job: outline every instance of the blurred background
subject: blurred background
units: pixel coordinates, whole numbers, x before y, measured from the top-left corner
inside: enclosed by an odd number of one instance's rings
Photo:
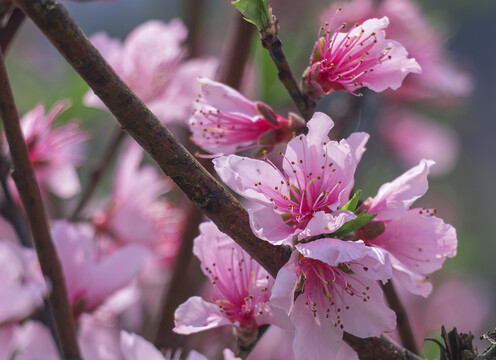
[[[360,164],[357,176],[357,187],[363,189],[366,196],[373,196],[380,185],[395,178],[423,157],[433,153],[442,169],[431,175],[429,193],[418,203],[428,208],[437,208],[439,216],[457,228],[459,242],[458,256],[447,261],[444,268],[432,277],[436,286],[431,302],[433,311],[418,299],[410,300],[428,320],[439,315],[443,322],[465,331],[472,330],[477,336],[496,327],[496,313],[493,308],[496,297],[496,190],[496,106],[494,84],[496,80],[496,45],[493,19],[496,14],[496,2],[488,0],[426,0],[417,2],[432,29],[418,28],[418,33],[428,36],[433,28],[439,41],[443,58],[439,67],[424,75],[452,90],[421,96],[407,103],[396,95],[364,92],[364,97],[358,99],[346,92],[336,93],[320,101],[317,109],[331,115],[345,137],[352,131],[366,131],[371,134],[368,149]],[[110,115],[103,111],[83,106],[82,99],[88,88],[85,84],[30,21],[25,21],[7,56],[7,64],[18,107],[23,114],[40,102],[50,106],[61,99],[68,99],[74,104],[57,121],[77,118],[84,128],[92,132],[93,138],[86,150],[90,160],[101,152],[115,124]],[[227,39],[233,30],[237,13],[227,0],[197,1],[192,9],[187,4],[196,1],[130,0],[97,2],[65,2],[70,13],[88,35],[101,31],[122,39],[135,27],[150,19],[169,21],[176,17],[192,20],[198,27],[198,41],[193,51],[198,55],[217,56],[224,53]],[[280,22],[280,38],[296,78],[305,70],[319,28],[323,23],[321,16],[333,3],[319,0],[279,0],[270,2]],[[293,109],[286,91],[278,81],[276,69],[254,33],[251,42],[236,44],[241,48],[252,47],[241,90],[247,97],[264,101],[282,114]],[[432,47],[432,38],[419,38],[415,44],[422,57],[423,45]],[[407,142],[412,150],[401,155],[395,148]],[[86,176],[84,165],[81,170],[82,179]],[[396,119],[406,126],[399,129]],[[391,17],[391,27],[396,26]]]

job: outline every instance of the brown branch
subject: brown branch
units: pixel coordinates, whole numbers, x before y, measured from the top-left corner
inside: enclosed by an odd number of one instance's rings
[[[238,201],[215,180],[184,148],[122,81],[100,55],[68,14],[64,7],[51,0],[15,0],[18,4],[43,32],[100,98],[126,131],[144,148],[159,165],[202,211],[208,217],[217,225],[220,230],[230,236],[273,276],[277,276],[277,272],[289,259],[290,251],[288,247],[274,246],[254,236],[249,225],[248,214]],[[377,338],[361,339],[345,333],[345,341],[362,356],[369,356],[370,352],[376,355],[373,359],[395,360],[419,360],[420,358],[395,344],[385,337]],[[363,357],[364,360],[372,357]]]
[[[273,16],[273,21],[269,22],[265,30],[260,31],[262,46],[268,50],[271,57],[278,70],[278,77],[290,95],[298,110],[307,122],[311,118],[315,104],[308,101],[301,92],[293,75],[290,67],[283,50],[281,42],[278,35],[279,29],[278,20]]]
[[[268,270],[271,275],[276,276],[277,272],[289,259],[289,248],[273,245],[256,237],[250,229],[248,213],[234,197],[216,181],[161,123],[117,75],[90,42],[62,5],[52,0],[15,0],[25,13],[29,16],[99,97],[127,132],[146,150],[162,169],[211,220],[215,222],[219,229],[234,239],[243,248]]]
[[[231,36],[227,43],[227,54],[222,57],[217,76],[218,81],[236,89],[240,87],[246,63],[247,63],[251,47],[251,39],[255,29],[252,24],[248,23],[241,14],[236,14],[236,19],[235,28],[231,35]]]
[[[111,140],[102,157],[98,163],[92,168],[89,181],[82,194],[77,205],[69,219],[71,221],[75,221],[88,202],[91,198],[105,172],[116,153],[122,141],[125,137],[125,132],[118,128],[114,132]]]
[[[422,360],[422,358],[403,348],[384,335],[376,338],[367,338],[365,339],[357,337],[345,332],[343,336],[344,341],[356,352],[359,354],[360,360]]]
[[[0,111],[8,144],[10,149],[14,170],[12,174],[22,201],[28,220],[41,268],[44,275],[51,281],[52,289],[49,299],[60,346],[64,359],[75,360],[81,359],[79,352],[76,335],[76,329],[67,295],[67,291],[61,265],[51,238],[47,217],[33,168],[31,163],[27,146],[24,140],[7,74],[3,56],[0,52]]]
[[[419,354],[419,351],[406,310],[403,305],[397,293],[391,280],[390,280],[385,284],[380,283],[388,303],[392,310],[396,313],[397,329],[399,335],[403,346],[410,351],[416,354]]]
[[[10,16],[9,20],[6,26],[0,30],[0,43],[1,51],[5,54],[13,38],[24,20],[25,16],[23,12],[19,9],[15,9]]]
[[[183,0],[182,3],[184,4],[183,13],[183,17],[185,25],[188,30],[188,35],[186,40],[186,44],[188,48],[188,56],[191,58],[197,57],[199,54],[199,36],[201,32],[201,21],[202,19],[200,15],[203,14],[204,4],[204,0]]]
[[[181,245],[177,254],[172,271],[172,275],[166,291],[163,296],[162,304],[160,308],[163,309],[154,341],[154,345],[159,348],[171,348],[175,349],[179,346],[181,335],[176,334],[172,330],[174,326],[174,314],[177,307],[189,297],[187,293],[188,277],[189,273],[188,269],[193,255],[192,251],[194,238],[199,235],[199,225],[203,218],[203,215],[197,207],[191,206],[184,228]]]

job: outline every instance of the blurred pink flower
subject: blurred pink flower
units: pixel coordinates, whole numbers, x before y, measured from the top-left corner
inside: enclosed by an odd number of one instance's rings
[[[378,214],[372,223],[381,224],[380,231],[373,233],[367,233],[366,227],[358,230],[357,234],[369,245],[386,250],[393,267],[393,279],[395,283],[404,287],[409,291],[415,294],[426,296],[432,291],[432,285],[427,279],[427,275],[441,268],[447,257],[455,257],[457,249],[457,238],[455,229],[435,216],[436,210],[421,208],[410,208],[414,201],[424,195],[428,188],[427,175],[434,162],[430,160],[422,160],[419,164],[389,183],[383,184],[374,198],[370,198],[361,206],[369,212]]]
[[[308,135],[300,135],[289,142],[284,157],[282,171],[267,159],[257,160],[232,155],[214,160],[214,166],[221,179],[237,193],[262,205],[261,209],[249,208],[251,228],[256,235],[275,244],[292,243],[294,234],[300,238],[332,232],[356,216],[352,212],[336,210],[348,201],[347,197],[353,184],[356,165],[363,152],[368,135],[364,133],[355,133],[350,136],[350,145],[345,139],[339,142],[330,140],[328,134],[333,125],[332,119],[322,113],[315,113],[308,125],[309,130]]]
[[[120,344],[125,360],[179,360],[181,353],[180,351],[173,355],[170,351],[164,354],[162,353],[149,342],[137,334],[121,331],[120,338]],[[208,360],[205,356],[193,350],[189,354],[185,360]],[[240,358],[236,358],[230,349],[224,349],[224,360],[240,360]]]
[[[37,308],[43,304],[43,299],[47,291],[35,251],[32,249],[24,248],[8,241],[4,240],[0,240],[0,324],[20,321],[27,317]]]
[[[288,320],[282,312],[273,309],[268,302],[271,292],[272,285],[274,281],[267,272],[229,237],[218,230],[214,223],[209,222],[200,224],[200,235],[195,239],[193,252],[200,259],[203,272],[210,279],[214,289],[214,294],[208,302],[197,296],[192,297],[178,307],[175,313],[175,326],[174,331],[181,334],[190,334],[214,328],[220,326],[232,324],[243,329],[253,330],[264,324],[270,323],[282,326],[289,326]]]
[[[157,21],[149,21],[141,25],[132,31],[123,43],[116,39],[111,39],[104,33],[97,33],[91,37],[93,44],[102,54],[117,73],[162,122],[185,121],[191,111],[191,104],[197,92],[195,79],[199,76],[213,77],[217,64],[217,60],[211,58],[186,60],[186,51],[181,44],[187,36],[187,30],[180,19],[173,19],[167,24]],[[89,106],[105,108],[103,104],[91,90],[85,95],[84,103]]]
[[[270,300],[273,305],[281,307],[288,313],[295,328],[296,332],[293,344],[295,359],[331,360],[336,359],[344,331],[359,337],[379,336],[382,332],[394,330],[396,323],[395,313],[386,306],[381,288],[377,285],[377,280],[384,282],[391,276],[391,267],[384,252],[379,249],[367,246],[361,241],[350,242],[329,238],[323,238],[307,243],[296,244],[296,248],[287,264],[283,266],[277,275]],[[300,293],[295,301],[295,292]]]
[[[204,78],[198,78],[201,88],[201,92],[194,104],[193,116],[189,119],[189,124],[193,142],[203,149],[218,156],[230,154],[260,145],[270,150],[278,143],[288,141],[292,136],[293,130],[304,125],[304,121],[298,122],[296,117],[292,116],[293,120],[289,120],[277,114],[266,104],[259,102],[252,102],[235,90],[223,84]]]
[[[415,60],[407,57],[408,53],[399,42],[385,38],[385,29],[389,24],[389,20],[386,16],[380,19],[368,19],[361,25],[356,24],[346,33],[338,31],[343,29],[344,25],[333,30],[333,17],[319,32],[319,38],[315,45],[310,61],[310,65],[303,74],[305,91],[317,98],[328,94],[334,90],[346,90],[356,95],[354,91],[362,87],[367,87],[376,92],[381,92],[389,88],[397,90],[408,73],[421,73],[421,68]]]
[[[335,22],[352,24],[362,22],[369,18],[387,16],[391,22],[388,28],[388,35],[403,45],[411,56],[415,58],[422,69],[422,76],[408,76],[398,90],[394,92],[388,92],[389,96],[409,101],[414,100],[429,100],[442,104],[454,97],[467,96],[473,88],[472,80],[468,74],[459,67],[446,50],[444,37],[428,20],[417,3],[411,0],[385,0],[376,5],[373,0],[353,0],[349,2],[333,2],[320,17],[320,21],[325,22],[330,20],[339,7],[343,10],[336,15]]]
[[[379,116],[380,133],[385,142],[393,151],[393,153],[405,166],[410,167],[416,164],[422,159],[428,158],[436,161],[436,166],[432,168],[431,175],[442,175],[451,171],[456,164],[459,150],[459,142],[454,130],[449,127],[438,124],[416,113],[407,110],[393,109]]]
[[[77,145],[89,138],[88,133],[81,131],[79,125],[75,122],[68,122],[62,125],[52,128],[53,121],[68,107],[68,103],[60,102],[53,106],[49,113],[45,115],[45,105],[38,105],[32,110],[24,115],[20,120],[23,133],[38,182],[42,192],[48,190],[62,198],[69,198],[77,194],[80,190],[80,184],[76,168],[83,160],[78,152]]]
[[[114,247],[127,244],[138,244],[147,247],[154,252],[154,257],[165,265],[169,265],[174,261],[178,246],[181,240],[184,216],[183,211],[169,202],[161,196],[171,189],[173,185],[172,181],[160,174],[153,165],[141,165],[144,150],[134,142],[129,141],[126,146],[118,161],[112,184],[112,192],[111,197],[106,208],[95,217],[94,221],[99,235],[108,236],[114,243]]]
[[[142,270],[145,260],[150,254],[148,250],[141,246],[131,244],[123,247],[110,254],[98,254],[94,239],[94,230],[90,224],[71,224],[64,220],[57,220],[52,227],[52,235],[64,272],[68,294],[75,316],[79,316],[82,312],[94,310],[99,305],[110,295],[129,284]]]

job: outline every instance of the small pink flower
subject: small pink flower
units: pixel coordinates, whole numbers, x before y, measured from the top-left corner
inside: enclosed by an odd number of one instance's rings
[[[38,105],[31,111],[25,114],[20,120],[23,133],[38,182],[42,191],[48,190],[62,198],[68,198],[77,194],[80,190],[80,184],[76,168],[83,160],[78,153],[77,145],[89,138],[88,134],[80,130],[79,125],[75,122],[68,122],[62,125],[52,128],[53,121],[69,106],[63,102],[59,102],[45,115],[45,105]]]
[[[116,39],[111,39],[104,33],[98,33],[92,36],[91,40],[95,46],[103,55],[116,72],[162,122],[183,121],[187,118],[191,110],[191,103],[196,94],[195,80],[199,75],[212,76],[217,66],[217,61],[213,59],[198,59],[186,60],[186,52],[182,45],[187,35],[187,30],[179,19],[173,19],[167,24],[157,21],[149,21],[141,25],[132,31],[123,43]],[[91,90],[85,96],[84,101],[86,105],[105,108],[103,104]]]
[[[183,211],[179,208],[174,206],[162,197],[173,185],[170,179],[162,177],[153,165],[141,165],[143,154],[143,149],[133,142],[128,142],[118,161],[112,184],[112,192],[111,197],[106,208],[97,215],[94,220],[99,235],[107,237],[112,241],[114,246],[125,244],[137,244],[147,247],[155,253],[155,258],[165,265],[170,265],[174,259],[181,239],[184,215]]]
[[[150,254],[145,247],[134,245],[127,245],[110,254],[99,254],[94,241],[94,230],[90,224],[71,224],[63,220],[58,220],[52,226],[52,237],[62,264],[70,303],[73,307],[76,316],[85,311],[90,311],[94,309],[113,293],[129,284],[142,270],[145,260]]]
[[[193,116],[189,119],[189,124],[192,135],[192,140],[203,149],[218,156],[230,154],[260,145],[271,150],[275,144],[289,140],[296,128],[304,125],[303,121],[298,121],[296,116],[291,116],[291,121],[277,114],[267,105],[260,102],[252,102],[235,90],[223,84],[204,78],[198,78],[201,88],[201,94],[194,104]]]
[[[426,296],[432,291],[432,285],[427,279],[427,275],[441,268],[447,257],[455,257],[457,248],[457,238],[455,229],[435,216],[436,210],[421,208],[410,208],[414,201],[424,195],[428,188],[427,175],[434,162],[430,160],[422,160],[419,164],[391,182],[383,185],[374,198],[369,199],[362,205],[368,212],[377,214],[373,221],[384,223],[382,230],[368,237],[367,231],[358,232],[366,244],[386,250],[393,267],[393,280],[414,294]]]
[[[32,249],[24,248],[15,244],[2,240],[0,243],[0,324],[19,321],[30,315],[34,310],[42,305],[43,299],[47,292],[45,284],[38,262],[35,251]]]
[[[380,120],[380,133],[385,143],[393,150],[393,154],[407,167],[411,167],[418,163],[421,159],[432,159],[436,161],[436,165],[431,171],[431,175],[443,175],[451,171],[456,164],[460,146],[458,138],[452,128],[437,123],[416,113],[407,110],[394,108],[387,111],[381,116],[377,116]]]
[[[197,296],[189,298],[185,303],[181,304],[175,313],[175,332],[182,334],[189,334],[225,325],[232,324],[243,329],[257,329],[261,324],[275,323],[287,326],[287,318],[279,311],[275,311],[268,303],[272,288],[273,280],[267,272],[229,237],[218,230],[212,222],[200,224],[200,235],[195,239],[193,252],[200,259],[203,272],[210,279],[214,289],[214,294],[208,302]]]
[[[350,242],[328,238],[323,238],[308,243],[298,244],[289,261],[278,273],[272,292],[271,303],[284,309],[289,315],[296,330],[293,347],[296,360],[311,359],[316,360],[335,359],[342,340],[343,331],[362,337],[378,336],[385,331],[392,331],[395,327],[395,313],[386,306],[382,292],[376,281],[380,280],[384,282],[390,277],[391,268],[383,251],[365,245],[362,241]],[[300,295],[295,299],[295,292]]]
[[[408,73],[421,73],[421,68],[416,61],[407,57],[408,53],[400,43],[385,38],[385,29],[390,22],[386,16],[380,19],[369,19],[361,25],[357,24],[346,33],[339,32],[344,28],[344,24],[333,31],[331,27],[333,19],[319,30],[319,39],[316,43],[310,61],[310,65],[304,73],[304,86],[308,89],[304,91],[317,98],[328,94],[334,90],[346,90],[354,94],[354,91],[362,87],[367,87],[376,92],[381,92],[389,88],[395,90],[400,87],[403,80]]]
[[[322,113],[316,113],[308,124],[309,131],[307,135],[298,136],[289,142],[285,153],[281,170],[267,160],[256,160],[232,155],[214,160],[214,166],[221,179],[237,193],[262,205],[258,208],[249,208],[251,227],[255,234],[259,237],[277,244],[287,243],[291,244],[295,235],[299,238],[333,232],[346,222],[356,217],[350,212],[337,209],[346,203],[353,183],[356,165],[362,154],[368,135],[364,133],[356,133],[349,136],[350,144],[345,139],[339,142],[330,140],[328,134],[333,125],[332,119]]]

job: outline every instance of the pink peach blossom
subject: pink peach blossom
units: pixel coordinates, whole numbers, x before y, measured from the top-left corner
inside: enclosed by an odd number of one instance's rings
[[[175,313],[175,326],[174,331],[181,334],[190,334],[224,325],[233,324],[239,328],[250,329],[257,329],[261,324],[274,323],[288,325],[287,317],[279,311],[275,311],[268,303],[273,280],[267,272],[229,237],[218,230],[213,222],[200,224],[200,235],[195,239],[193,252],[200,259],[203,272],[211,280],[214,290],[214,294],[208,302],[197,296],[189,298],[185,303],[181,304]]]
[[[260,102],[252,102],[235,90],[223,84],[204,78],[198,78],[202,92],[194,104],[193,116],[189,119],[189,124],[192,135],[192,140],[203,149],[218,156],[230,154],[259,145],[264,146],[271,150],[275,144],[290,140],[294,128],[305,125],[303,121],[298,122],[293,114],[293,120],[289,120],[276,113],[267,105]]]
[[[154,257],[164,265],[170,265],[173,261],[181,239],[184,216],[183,210],[172,204],[161,196],[171,189],[173,185],[172,181],[160,174],[154,166],[149,164],[141,166],[144,150],[133,142],[127,142],[118,162],[112,183],[111,196],[105,208],[97,214],[94,220],[99,236],[108,237],[113,243],[115,248],[123,244],[138,244],[148,248],[154,252]]]
[[[47,291],[35,251],[32,249],[25,248],[1,239],[0,244],[0,324],[19,321],[30,315],[35,310],[43,304],[43,299],[46,295]]]
[[[344,331],[359,337],[377,336],[386,331],[392,331],[395,327],[395,313],[386,306],[382,292],[376,280],[384,282],[391,276],[391,268],[385,253],[379,249],[367,246],[361,241],[351,242],[328,238],[323,238],[311,242],[298,244],[288,263],[282,267],[277,276],[272,292],[271,303],[284,309],[289,315],[296,331],[293,343],[293,349],[296,360],[308,359],[321,360],[336,359]],[[295,299],[295,292],[300,295]]]
[[[389,36],[402,44],[421,66],[422,70],[422,76],[410,76],[406,78],[401,87],[394,92],[389,92],[388,96],[407,101],[418,100],[427,100],[442,104],[461,96],[466,96],[473,90],[473,82],[469,74],[461,69],[458,63],[453,59],[451,54],[447,51],[443,34],[431,24],[418,4],[411,0],[384,0],[377,6],[373,0],[353,0],[349,2],[334,2],[320,17],[320,21],[325,22],[333,17],[339,7],[343,9],[335,16],[335,22],[351,24],[362,22],[370,18],[381,16],[387,16],[390,20],[388,31]]]
[[[436,161],[436,166],[432,168],[431,175],[443,175],[451,171],[456,164],[460,146],[458,138],[453,129],[447,126],[440,124],[413,112],[395,108],[384,112],[379,118],[380,133],[385,143],[393,150],[393,154],[407,167],[411,167],[418,163],[421,159],[428,158]]]
[[[181,353],[180,351],[173,355],[170,351],[164,354],[163,354],[149,342],[137,334],[121,331],[120,340],[121,347],[125,360],[179,360]],[[186,360],[208,360],[205,356],[193,350],[189,354]],[[241,360],[240,358],[236,358],[230,349],[224,349],[224,360]]]
[[[393,278],[394,282],[404,287],[409,291],[415,294],[426,296],[432,291],[432,285],[427,279],[427,275],[441,268],[447,257],[455,257],[457,248],[457,238],[455,229],[435,216],[436,210],[421,208],[410,208],[414,201],[424,195],[428,188],[427,175],[434,162],[429,160],[422,160],[419,164],[391,182],[382,185],[375,197],[367,200],[362,206],[369,212],[378,214],[373,221],[383,223],[384,227],[382,231],[370,237],[363,230],[360,237],[369,245],[386,250],[393,267]]]
[[[104,33],[97,33],[91,37],[93,44],[103,55],[116,72],[145,103],[150,109],[162,122],[183,121],[187,118],[191,110],[191,103],[196,94],[195,79],[199,76],[213,76],[218,62],[213,59],[198,59],[186,60],[186,51],[181,45],[187,35],[187,30],[179,19],[173,19],[167,24],[157,21],[149,21],[141,25],[132,31],[123,43],[116,39],[111,39]],[[84,101],[86,105],[105,108],[103,104],[91,90],[85,96]]]
[[[310,61],[310,65],[304,73],[304,82],[305,92],[317,98],[328,94],[332,91],[344,89],[352,93],[362,87],[367,87],[376,92],[381,92],[389,88],[394,90],[398,89],[408,73],[421,73],[421,68],[414,58],[409,60],[407,51],[400,43],[385,38],[385,30],[389,24],[389,20],[387,17],[366,20],[361,26],[357,24],[346,33],[339,32],[344,26],[340,26],[334,31],[332,27],[333,18],[319,31],[319,38],[315,45]]]
[[[363,151],[363,147],[368,137],[366,133],[355,133],[350,138],[354,148],[345,140],[331,141],[327,135],[333,126],[332,120],[323,113],[316,113],[308,123],[309,135],[300,135],[289,142],[285,154],[281,171],[268,160],[256,160],[232,155],[214,160],[214,166],[221,179],[237,193],[260,204],[259,208],[249,208],[251,228],[258,237],[278,244],[287,243],[291,244],[295,235],[300,238],[333,232],[346,222],[356,217],[350,212],[337,209],[348,201],[347,197],[353,184],[356,165]]]
[[[113,293],[127,285],[139,274],[143,267],[145,259],[150,255],[149,251],[144,247],[132,244],[123,247],[110,254],[99,254],[94,241],[94,230],[90,224],[71,224],[64,220],[59,220],[54,222],[52,229],[52,237],[62,264],[70,303],[73,307],[76,316],[85,311],[90,311],[94,309]]]
[[[65,102],[58,102],[45,116],[45,106],[40,104],[21,118],[21,126],[38,182],[42,191],[48,190],[62,198],[69,198],[80,192],[80,184],[76,169],[83,159],[78,153],[77,145],[89,138],[88,133],[80,131],[79,124],[71,121],[57,127],[51,128],[54,121],[68,106]]]

